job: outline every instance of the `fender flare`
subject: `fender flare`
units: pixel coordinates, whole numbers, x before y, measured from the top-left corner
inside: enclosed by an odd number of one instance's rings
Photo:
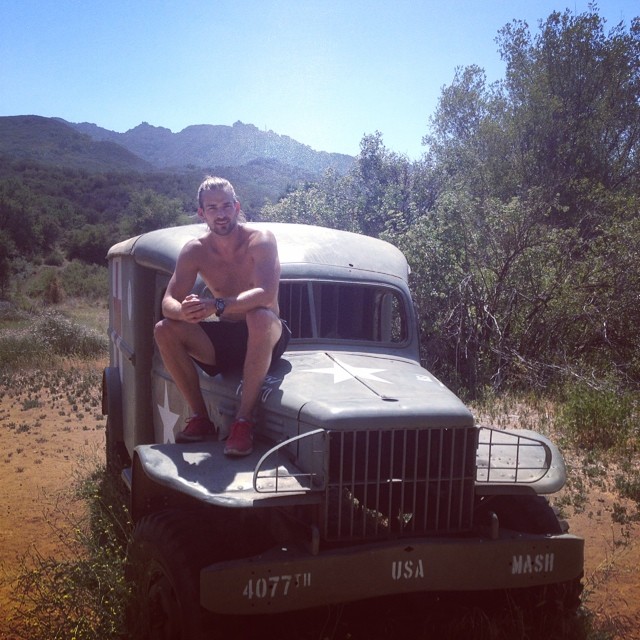
[[[103,370],[102,391],[102,414],[108,416],[106,428],[106,443],[107,465],[116,464],[119,473],[122,467],[121,463],[124,459],[121,454],[125,451],[124,438],[123,409],[122,403],[123,397],[119,369],[115,367],[108,367]]]

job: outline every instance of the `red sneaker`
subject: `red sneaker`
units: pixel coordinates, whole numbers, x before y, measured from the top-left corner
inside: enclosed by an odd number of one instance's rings
[[[253,450],[253,438],[252,433],[253,423],[244,419],[238,419],[231,425],[230,434],[226,442],[224,453],[229,456],[245,456],[251,454]]]
[[[193,416],[187,420],[187,425],[183,431],[177,434],[176,439],[176,443],[183,443],[203,441],[207,436],[214,435],[216,430],[214,423],[210,421],[208,417],[204,416]]]

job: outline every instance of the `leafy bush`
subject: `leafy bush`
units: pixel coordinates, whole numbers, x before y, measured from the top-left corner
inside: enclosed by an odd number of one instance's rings
[[[75,298],[84,298],[90,300],[105,299],[108,293],[108,270],[106,266],[85,263],[78,260],[74,260],[61,267],[48,266],[38,270],[32,275],[28,277],[24,291],[30,299],[38,298],[49,304],[58,304],[68,297]]]
[[[106,338],[101,336],[81,325],[77,324],[61,315],[54,313],[45,313],[35,325],[32,332],[33,339],[39,341],[45,350],[57,355],[70,356],[90,357],[102,354],[106,347]]]
[[[93,300],[106,298],[108,294],[108,270],[106,266],[83,263],[77,260],[73,260],[63,268],[61,276],[63,287],[68,296],[73,297],[81,297]]]
[[[48,304],[59,304],[64,298],[64,292],[59,275],[59,270],[54,267],[45,267],[37,270],[32,277],[28,278],[26,285],[25,292],[29,299],[33,300],[35,298],[41,299]]]
[[[45,256],[44,260],[44,264],[49,266],[53,266],[60,267],[64,264],[64,255],[58,250],[54,250],[46,256]]]
[[[577,446],[588,450],[595,449],[607,450],[625,444],[631,433],[636,406],[630,393],[621,391],[615,388],[595,388],[585,384],[578,384],[569,388],[559,414],[559,425]]]
[[[28,313],[22,310],[10,302],[4,301],[0,301],[0,322],[18,322],[26,320],[29,318]]]
[[[13,329],[3,331],[0,337],[0,370],[6,369],[11,370],[38,362],[44,354],[40,353],[37,345],[32,342],[31,333],[28,329]]]
[[[61,357],[70,357],[75,356],[85,358],[99,357],[105,354],[108,346],[106,338],[98,333],[72,321],[60,314],[48,311],[35,318],[29,326],[3,331],[0,337],[0,368],[10,369],[27,366]]]

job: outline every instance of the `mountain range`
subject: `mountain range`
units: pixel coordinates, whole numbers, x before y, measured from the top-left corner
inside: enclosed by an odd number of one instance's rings
[[[72,123],[61,119],[29,115],[0,117],[0,156],[93,171],[135,171],[144,172],[158,170],[178,171],[222,167],[239,167],[260,161],[272,162],[316,176],[330,167],[343,174],[351,167],[354,158],[347,155],[317,151],[286,136],[259,129],[253,125],[236,122],[233,126],[219,125],[192,125],[175,134],[167,128],[153,126],[145,122],[124,133],[108,130],[91,123]]]

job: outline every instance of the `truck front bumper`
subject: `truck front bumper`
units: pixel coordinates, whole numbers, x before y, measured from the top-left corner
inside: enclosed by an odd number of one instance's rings
[[[503,530],[499,539],[474,538],[446,539],[405,539],[383,544],[370,544],[321,552],[317,556],[292,548],[275,549],[265,554],[241,560],[213,564],[202,569],[200,576],[201,605],[212,612],[243,615],[282,612],[413,592],[479,591],[521,588],[561,583],[579,578],[583,570],[584,540],[572,535],[538,536],[519,534]]]

